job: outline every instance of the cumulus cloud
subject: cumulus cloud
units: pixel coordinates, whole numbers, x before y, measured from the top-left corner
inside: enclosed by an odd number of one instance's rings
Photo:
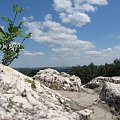
[[[45,54],[42,52],[32,52],[24,50],[23,53],[25,56],[32,56],[30,57],[37,56],[43,56]]]
[[[56,52],[70,52],[74,51],[70,48],[64,48],[66,47],[62,48],[53,48],[52,50]]]
[[[72,14],[60,13],[59,15],[63,22],[66,22],[64,23],[68,22],[72,23],[77,26],[81,26],[80,27],[91,21],[89,16],[86,14],[78,12]]]
[[[87,63],[87,61],[89,65],[90,61],[94,62],[95,64],[99,64],[110,63],[114,61],[115,59],[119,59],[120,57],[120,53],[119,55],[120,51],[120,45],[116,45],[118,46],[114,46],[113,48],[108,48],[101,50],[97,51],[97,50],[86,51],[84,55],[82,56],[82,60],[84,58],[85,61],[83,62]]]
[[[85,54],[89,56],[94,58],[95,57],[99,58],[97,57],[104,59],[105,58],[109,59],[110,57],[115,59],[120,57],[119,52],[120,54],[120,46],[119,45],[112,48],[107,48],[102,50],[96,51],[97,50],[86,51]]]
[[[106,0],[80,0],[78,1],[87,2],[91,4],[98,5],[107,5],[108,3],[108,1]]]
[[[80,27],[86,24],[87,23],[91,22],[91,20],[87,13],[88,12],[95,12],[93,11],[97,10],[98,6],[103,5],[107,5],[108,3],[108,1],[106,0],[54,0],[54,5],[53,3],[54,8],[59,14],[59,16],[62,21],[62,22],[67,23],[71,23],[77,26],[81,26]]]
[[[52,16],[49,14],[45,16],[45,21],[42,22],[30,20],[29,18],[23,18],[25,21],[25,26],[27,27],[28,31],[32,33],[32,39],[36,41],[37,42],[42,43],[46,43],[50,45],[51,50],[53,50],[55,52],[66,52],[79,51],[79,52],[83,51],[90,50],[95,47],[92,43],[93,42],[90,42],[86,40],[82,40],[78,38],[76,34],[76,30],[74,29],[69,28],[64,26],[59,23],[52,20]],[[54,47],[54,45],[56,45],[59,47]]]
[[[101,51],[92,50],[90,51],[86,51],[85,53],[86,55],[95,56],[100,56],[101,55]]]
[[[54,6],[57,11],[64,11],[66,9],[70,9],[72,7],[72,3],[71,0],[55,0],[54,3],[55,3]]]

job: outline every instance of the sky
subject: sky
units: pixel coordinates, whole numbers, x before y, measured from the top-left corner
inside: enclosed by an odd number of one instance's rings
[[[25,33],[32,32],[32,37],[24,42],[26,47],[20,54],[19,58],[14,60],[10,66],[15,67],[54,67],[58,66],[61,67],[65,66],[86,65],[92,62],[98,65],[106,63],[111,63],[116,59],[120,59],[120,13],[119,15],[120,7],[120,0],[0,0],[0,16],[6,16],[12,19],[14,15],[12,9],[12,5],[17,4],[25,10],[18,16],[17,21],[21,20],[25,21],[23,29]],[[0,26],[6,31],[6,24],[0,19]],[[16,39],[15,43],[18,43],[19,39]],[[1,57],[2,59],[2,54]]]

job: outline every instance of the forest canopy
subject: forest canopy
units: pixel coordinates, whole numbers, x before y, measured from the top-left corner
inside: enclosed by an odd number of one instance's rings
[[[75,75],[81,78],[82,82],[82,83],[86,83],[90,81],[96,77],[100,76],[109,77],[116,76],[120,76],[120,59],[116,59],[115,61],[114,59],[114,62],[110,64],[106,63],[105,65],[94,65],[94,63],[90,63],[89,65],[80,66],[80,65],[72,67],[72,68],[69,72],[69,74]]]

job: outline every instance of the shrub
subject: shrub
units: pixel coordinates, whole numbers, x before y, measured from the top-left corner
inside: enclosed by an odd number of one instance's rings
[[[11,63],[14,59],[18,58],[20,51],[25,47],[23,43],[26,39],[31,37],[31,33],[26,34],[28,35],[23,35],[23,32],[22,27],[24,23],[24,21],[20,21],[19,20],[18,25],[15,25],[17,15],[23,11],[24,10],[16,5],[13,6],[13,11],[15,15],[14,16],[13,20],[10,19],[4,16],[1,18],[8,24],[7,28],[7,32],[4,32],[6,31],[1,28],[3,27],[0,27],[0,49],[2,52],[3,53],[2,64],[7,65],[11,64]],[[22,38],[21,44],[20,42],[19,44],[15,42],[15,38],[16,40],[18,37],[19,39]]]

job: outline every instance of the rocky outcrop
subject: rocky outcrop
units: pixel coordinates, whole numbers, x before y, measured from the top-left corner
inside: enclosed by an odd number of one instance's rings
[[[103,102],[104,100],[107,105],[108,103],[108,106],[112,107],[110,108],[114,108],[114,109],[120,116],[120,85],[119,84],[109,83],[111,82],[106,82],[103,87],[100,93],[100,98]]]
[[[70,75],[63,72],[59,73],[58,71],[51,69],[44,69],[46,70],[41,70],[32,78],[36,80],[37,80],[42,83],[46,86],[52,89],[61,90],[76,91],[80,91],[81,86],[81,82],[80,78],[74,75],[70,76]]]
[[[84,87],[92,89],[99,87],[101,88],[99,89],[101,89],[105,82],[109,82],[117,84],[120,84],[120,77],[105,77],[99,76],[101,77],[97,77],[85,85],[84,86]]]
[[[73,111],[70,107],[72,103],[73,102],[68,99],[61,96],[61,95],[54,91],[46,87],[39,82],[38,81],[34,81],[32,78],[25,76],[12,68],[1,65],[0,66],[0,120],[44,120],[85,120],[83,116],[82,118],[82,114],[85,117],[84,112],[73,112]],[[89,110],[87,114],[86,112],[86,116],[89,117]],[[90,118],[86,119],[88,120]]]

